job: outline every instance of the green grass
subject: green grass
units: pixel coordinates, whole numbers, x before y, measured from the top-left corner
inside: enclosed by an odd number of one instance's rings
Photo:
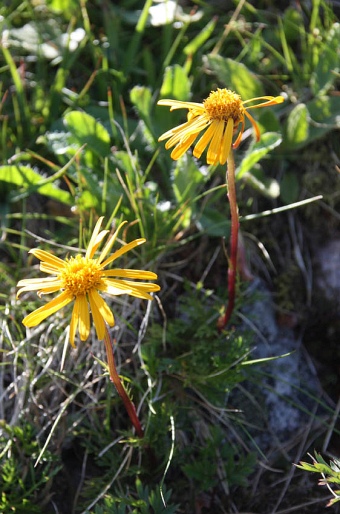
[[[305,308],[305,297],[294,294],[295,283],[304,283],[305,272],[297,256],[298,242],[292,250],[284,212],[288,209],[297,224],[322,234],[327,220],[323,209],[309,198],[325,193],[324,203],[333,222],[338,219],[337,179],[328,173],[325,155],[338,165],[340,42],[340,26],[331,3],[322,0],[281,8],[273,2],[203,2],[178,2],[176,19],[171,18],[173,2],[55,0],[36,2],[6,2],[0,8],[1,43],[0,48],[0,353],[0,512],[147,514],[191,513],[200,506],[210,512],[271,511],[267,491],[278,476],[268,471],[261,483],[259,462],[287,471],[296,457],[289,454],[284,461],[272,461],[256,448],[246,411],[240,414],[234,400],[246,380],[258,380],[258,364],[249,364],[256,333],[242,324],[242,310],[257,299],[250,295],[247,280],[238,280],[236,309],[226,330],[219,334],[216,324],[227,303],[227,254],[230,224],[224,166],[209,166],[188,152],[176,163],[158,140],[160,134],[185,121],[185,113],[156,105],[160,97],[200,102],[218,87],[228,87],[247,99],[255,96],[284,94],[286,102],[254,113],[263,137],[256,144],[250,132],[235,154],[238,198],[246,260],[241,269],[262,277],[274,288],[279,312],[290,315]],[[21,279],[41,276],[36,260],[27,251],[38,246],[64,258],[78,247],[84,248],[97,218],[104,215],[106,227],[127,219],[123,242],[144,236],[148,242],[118,264],[158,272],[161,291],[151,304],[121,295],[111,305],[117,322],[112,331],[117,369],[136,407],[146,434],[142,441],[135,436],[121,400],[107,376],[105,347],[92,332],[89,340],[73,349],[66,343],[71,311],[66,308],[27,331],[20,321],[45,300],[28,293],[16,299],[16,283]],[[288,510],[316,497],[314,484],[300,496],[305,477],[297,476],[291,484],[289,473],[282,505]],[[327,503],[326,492],[322,491],[321,506]],[[311,433],[312,445],[321,432]],[[310,449],[306,441],[302,456]]]

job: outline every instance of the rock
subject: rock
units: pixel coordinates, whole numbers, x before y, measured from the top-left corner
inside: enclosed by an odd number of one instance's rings
[[[278,448],[278,443],[285,444],[305,428],[316,411],[321,413],[318,400],[323,395],[313,366],[311,361],[302,345],[301,340],[291,328],[279,326],[276,319],[275,307],[272,295],[261,279],[255,279],[249,288],[248,293],[255,296],[255,300],[242,310],[245,326],[253,329],[254,337],[254,349],[251,355],[250,359],[263,359],[281,356],[290,353],[287,356],[264,363],[255,364],[249,371],[251,379],[244,384],[249,397],[247,402],[255,403],[250,409],[255,410],[249,417],[249,406],[242,406],[246,421],[250,419],[254,427],[250,432],[260,449],[266,451],[271,448]]]

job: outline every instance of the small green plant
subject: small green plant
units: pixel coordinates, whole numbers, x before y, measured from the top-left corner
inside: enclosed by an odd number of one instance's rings
[[[114,496],[108,495],[105,497],[103,501],[97,504],[94,511],[89,511],[89,514],[114,514],[150,514],[151,512],[154,514],[174,514],[177,512],[178,506],[173,504],[171,506],[169,503],[171,495],[171,490],[167,491],[164,486],[161,491],[160,487],[149,490],[151,489],[147,486],[143,486],[141,480],[137,479],[135,484],[136,488],[136,492],[131,492],[126,495],[120,492]]]
[[[328,464],[319,453],[315,451],[314,453],[315,457],[309,454],[308,455],[313,460],[313,464],[301,461],[296,467],[308,472],[317,473],[323,477],[319,480],[318,484],[322,486],[326,486],[333,496],[327,504],[327,507],[332,506],[336,503],[340,501],[340,490],[333,490],[333,484],[339,486],[340,486],[340,460],[334,458]]]
[[[18,425],[11,427],[2,421],[0,427],[1,432],[0,439],[0,512],[6,513],[13,512],[20,514],[27,514],[40,513],[42,508],[50,500],[50,491],[54,477],[62,467],[57,462],[58,459],[52,455],[49,451],[45,452],[43,461],[36,467],[34,465],[35,460],[38,456],[40,448],[36,438],[36,432],[32,425],[27,424],[22,427]]]

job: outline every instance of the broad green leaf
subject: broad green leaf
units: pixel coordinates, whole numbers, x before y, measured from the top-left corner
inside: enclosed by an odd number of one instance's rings
[[[253,168],[252,172],[246,172],[243,176],[243,180],[254,189],[263,195],[269,198],[276,199],[280,194],[280,187],[278,182],[274,179],[266,176],[261,168],[258,164]]]
[[[166,67],[160,92],[160,98],[168,98],[180,100],[185,101],[189,99],[191,87],[190,81],[185,70],[181,66],[176,64],[177,65]]]
[[[302,29],[303,25],[303,16],[301,12],[294,7],[289,7],[284,11],[282,23],[287,42],[291,43],[299,40],[301,36]]]
[[[234,91],[241,96],[242,100],[246,100],[264,95],[264,91],[261,83],[257,76],[253,73],[242,63],[240,63],[229,58],[224,58],[219,55],[213,55],[211,54],[204,57],[205,65],[214,72],[221,83],[223,83],[226,88]]]
[[[198,220],[198,224],[203,231],[210,236],[215,237],[224,237],[228,238],[230,234],[230,220],[227,215],[219,212],[213,208],[205,208],[204,211]]]
[[[284,203],[288,205],[297,201],[298,199],[300,190],[299,183],[296,172],[292,171],[288,171],[284,173],[284,174],[280,184],[280,196]]]
[[[282,138],[280,134],[274,132],[270,132],[262,135],[260,141],[251,146],[242,160],[240,165],[236,171],[236,176],[239,180],[243,175],[251,170],[257,162],[261,159],[268,153],[279,145],[281,144]]]
[[[82,176],[81,187],[82,189],[79,195],[77,204],[83,209],[89,209],[94,208],[97,212],[102,211],[104,215],[105,206],[112,213],[112,206],[114,206],[118,203],[121,192],[118,188],[115,180],[110,180],[107,186],[106,198],[103,197],[103,182],[98,180],[97,176],[92,171],[88,171],[85,167],[80,167],[79,172]]]
[[[264,109],[260,111],[259,116],[256,120],[262,134],[269,132],[279,132],[281,128],[280,123],[276,115],[273,111],[272,109]]]
[[[61,13],[68,19],[72,17],[71,16],[76,14],[76,12],[79,8],[79,4],[77,0],[47,0],[47,4],[50,9],[56,12]]]
[[[311,132],[313,136],[314,129],[318,130],[323,129],[321,135],[327,131],[335,129],[340,128],[340,96],[320,96],[306,104],[311,118],[314,123],[315,124],[311,123]]]
[[[150,127],[150,115],[152,107],[152,96],[151,91],[149,88],[142,86],[135,86],[130,92],[130,99],[137,109],[140,117],[144,119]]]
[[[322,96],[314,99],[306,104],[298,104],[289,115],[286,125],[285,132],[286,136],[284,142],[285,149],[297,149],[302,147],[323,136],[332,130],[340,128],[340,96]]]
[[[172,181],[174,193],[178,204],[188,201],[192,200],[197,192],[197,188],[199,184],[203,184],[205,182],[205,178],[200,170],[196,165],[194,161],[190,156],[187,155],[176,162]]]
[[[319,53],[319,57],[317,65],[314,72],[311,77],[311,86],[312,90],[315,95],[321,95],[326,94],[337,78],[337,75],[340,69],[340,23],[335,23],[331,29],[327,37],[323,43],[322,49]]]
[[[160,92],[160,98],[176,99],[177,100],[186,101],[190,99],[190,89],[191,91],[190,81],[185,70],[179,65],[166,67]],[[183,122],[186,118],[187,110],[181,109],[170,112],[170,108],[166,106],[156,106],[153,115],[153,124],[155,132],[160,135],[163,132]]]
[[[6,165],[4,166],[0,166],[0,189],[1,187],[1,183],[5,183],[10,191],[11,196],[14,196],[14,192],[18,192],[16,188],[24,188],[29,193],[37,192],[66,204],[70,205],[73,203],[73,199],[71,195],[68,191],[62,190],[51,183],[42,185],[39,188],[39,184],[44,180],[41,175],[28,166],[12,165]]]
[[[80,145],[87,144],[87,149],[91,149],[92,152],[101,157],[109,156],[110,152],[110,137],[109,133],[101,123],[97,122],[95,118],[85,112],[75,111],[71,111],[65,115],[63,119],[66,127],[79,142]]]
[[[294,107],[290,113],[287,120],[286,127],[286,139],[285,143],[289,145],[291,149],[302,146],[308,142],[309,134],[309,113],[307,108],[305,104],[301,103]]]

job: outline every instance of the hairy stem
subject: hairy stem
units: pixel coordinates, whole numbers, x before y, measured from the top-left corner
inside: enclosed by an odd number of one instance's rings
[[[231,224],[230,247],[230,255],[228,265],[228,301],[225,313],[218,321],[218,327],[220,331],[226,326],[230,318],[234,308],[236,291],[237,258],[238,246],[239,224],[239,218],[236,194],[235,175],[235,163],[232,149],[231,148],[227,161],[226,180],[228,188],[228,196],[230,207]]]
[[[106,350],[109,369],[110,378],[114,385],[125,406],[126,410],[135,429],[137,434],[140,438],[144,438],[144,433],[139,420],[135,407],[133,403],[130,399],[120,379],[116,368],[113,351],[112,343],[112,339],[107,327],[106,328],[104,340]]]

